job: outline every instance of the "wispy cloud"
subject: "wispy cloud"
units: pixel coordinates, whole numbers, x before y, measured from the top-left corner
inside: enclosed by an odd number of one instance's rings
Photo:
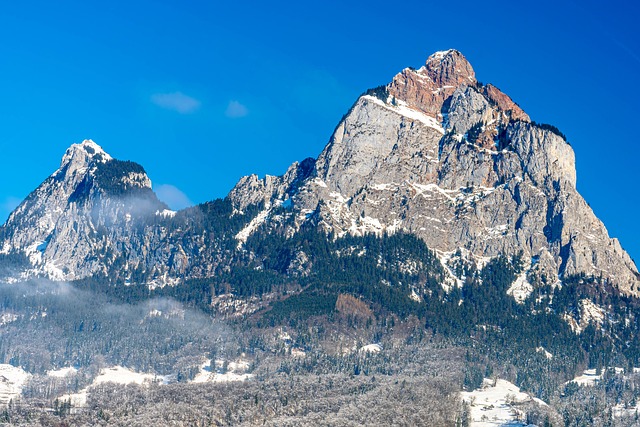
[[[246,106],[235,100],[231,100],[229,103],[225,112],[225,115],[230,118],[241,118],[246,116],[250,113]]]
[[[193,202],[188,198],[188,196],[175,186],[168,184],[161,184],[163,185],[154,186],[154,190],[158,198],[169,206],[172,210],[178,210],[183,209],[190,206],[193,206]]]
[[[179,91],[178,92],[168,93],[158,93],[151,96],[151,101],[158,106],[165,109],[175,111],[181,114],[189,114],[195,112],[201,105],[200,101]]]
[[[8,196],[0,204],[0,223],[3,223],[8,217],[11,212],[20,204],[22,200],[12,196]]]

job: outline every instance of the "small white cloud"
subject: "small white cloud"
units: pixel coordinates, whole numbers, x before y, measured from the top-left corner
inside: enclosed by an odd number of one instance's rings
[[[5,199],[0,205],[0,223],[2,223],[7,219],[9,214],[23,201],[15,197],[10,196],[5,198]]]
[[[250,113],[246,106],[235,100],[231,100],[229,103],[225,112],[225,115],[230,118],[241,118],[246,116]]]
[[[154,190],[158,198],[169,206],[172,210],[178,210],[183,209],[190,206],[193,206],[193,202],[188,198],[188,196],[175,186],[168,184],[161,184],[163,185],[154,186]]]
[[[201,103],[200,101],[181,92],[175,92],[171,93],[159,93],[151,96],[151,101],[156,105],[162,108],[175,111],[181,114],[187,114],[195,112],[200,107]]]

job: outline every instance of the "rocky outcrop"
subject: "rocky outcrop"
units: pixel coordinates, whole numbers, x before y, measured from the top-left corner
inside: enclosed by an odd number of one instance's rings
[[[432,55],[421,69],[404,69],[385,88],[360,97],[339,125],[315,164],[315,169],[291,191],[273,190],[275,183],[287,182],[285,178],[244,178],[230,194],[232,201],[240,206],[248,200],[262,200],[267,207],[288,203],[295,220],[293,230],[309,220],[336,234],[392,233],[401,230],[415,234],[443,255],[462,247],[478,259],[521,252],[530,262],[532,279],[556,282],[568,275],[582,273],[608,279],[626,293],[637,294],[639,282],[637,268],[615,239],[610,238],[605,227],[576,190],[575,156],[571,147],[554,127],[534,124],[522,109],[493,85],[479,85],[469,63],[458,51],[450,50]]]
[[[388,86],[389,95],[405,102],[414,108],[434,118],[441,116],[442,105],[460,85],[476,85],[475,72],[464,56],[456,50],[439,52],[429,57],[424,66],[417,70],[408,68],[399,73]]]

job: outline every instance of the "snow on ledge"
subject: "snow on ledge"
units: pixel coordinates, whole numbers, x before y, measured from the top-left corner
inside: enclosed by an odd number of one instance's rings
[[[376,97],[369,95],[363,95],[363,98],[385,108],[386,109],[413,120],[420,122],[444,135],[444,130],[440,122],[434,118],[427,115],[417,110],[411,108],[405,105],[399,105],[395,106],[387,104]]]

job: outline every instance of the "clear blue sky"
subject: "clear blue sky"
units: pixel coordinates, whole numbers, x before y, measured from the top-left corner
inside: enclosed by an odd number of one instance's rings
[[[494,83],[523,107],[534,120],[553,124],[566,134],[576,152],[579,189],[608,228],[636,260],[640,262],[640,226],[638,222],[638,127],[640,123],[640,37],[636,20],[640,14],[635,2],[615,0],[608,2],[558,0],[527,3],[508,1],[302,2],[142,1],[63,1],[5,2],[0,9],[0,154],[0,219],[57,167],[68,145],[90,137],[116,158],[133,160],[143,164],[155,185],[175,205],[180,205],[180,191],[194,204],[224,196],[242,174],[282,174],[291,162],[319,154],[341,116],[365,89],[386,83],[405,66],[419,67],[431,52],[456,47],[470,60],[480,81]]]

